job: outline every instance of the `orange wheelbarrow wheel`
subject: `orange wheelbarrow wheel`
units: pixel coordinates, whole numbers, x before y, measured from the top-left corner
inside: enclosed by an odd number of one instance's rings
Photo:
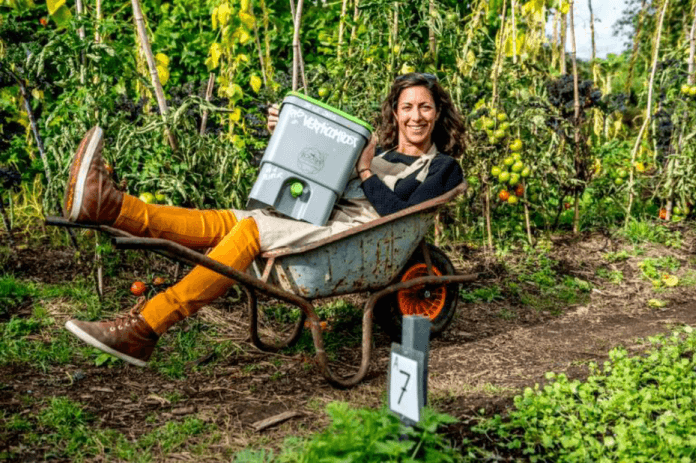
[[[459,285],[455,284],[443,285],[427,285],[417,286],[397,292],[389,298],[388,304],[381,305],[381,309],[375,314],[376,320],[392,339],[399,342],[401,337],[403,315],[421,315],[429,318],[431,322],[431,336],[435,336],[445,330],[452,321],[455,313],[458,300]],[[403,282],[420,277],[428,276],[427,266],[421,251],[417,250],[406,265],[396,281]],[[445,253],[435,246],[427,244],[435,276],[450,275],[455,273],[454,267]]]

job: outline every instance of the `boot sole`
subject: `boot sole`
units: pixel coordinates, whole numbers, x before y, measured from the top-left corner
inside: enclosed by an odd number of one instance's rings
[[[79,164],[77,177],[74,188],[73,195],[72,207],[69,215],[68,220],[76,222],[81,210],[85,184],[86,180],[94,155],[103,135],[103,131],[100,127],[96,127],[86,148],[81,158],[77,160]]]
[[[71,321],[65,323],[65,328],[86,343],[102,351],[117,357],[127,362],[140,367],[146,367],[147,362],[127,355],[121,352],[115,350],[107,346],[82,330]]]

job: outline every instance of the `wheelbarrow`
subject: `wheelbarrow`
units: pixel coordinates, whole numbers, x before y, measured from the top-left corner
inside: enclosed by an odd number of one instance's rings
[[[70,227],[93,228],[111,235],[115,247],[123,249],[146,249],[187,264],[203,266],[236,281],[248,293],[249,331],[252,343],[263,351],[276,351],[291,346],[298,341],[307,320],[312,333],[317,365],[328,382],[337,387],[351,387],[363,380],[368,371],[372,347],[373,315],[394,339],[400,334],[403,315],[422,315],[431,319],[431,333],[436,334],[444,330],[452,320],[456,309],[459,285],[478,279],[476,274],[458,275],[444,252],[424,240],[432,224],[437,210],[466,189],[462,184],[441,196],[304,246],[278,249],[262,253],[245,273],[220,263],[199,252],[165,239],[135,237],[127,233],[109,226],[75,224],[59,217],[46,217],[46,224]],[[338,376],[330,367],[324,344],[321,323],[311,301],[322,298],[364,292],[371,293],[363,309],[362,326],[362,357],[358,372],[348,376]],[[263,341],[259,335],[259,317],[257,292],[277,299],[300,309],[301,313],[290,334],[280,342],[274,344]],[[381,308],[375,314],[375,306],[379,300]]]

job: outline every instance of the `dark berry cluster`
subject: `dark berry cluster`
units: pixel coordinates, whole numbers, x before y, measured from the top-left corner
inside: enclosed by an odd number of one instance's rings
[[[0,186],[5,190],[18,190],[21,180],[21,175],[18,171],[11,168],[0,167]]]
[[[574,83],[572,75],[565,75],[557,79],[551,81],[546,84],[549,101],[552,105],[560,109],[565,118],[574,113],[574,107],[575,103],[574,94]],[[596,88],[592,80],[585,80],[578,83],[578,92],[581,109],[585,109],[598,106],[602,98],[602,92]]]
[[[662,154],[668,154],[670,149],[671,141],[674,130],[674,126],[672,120],[672,114],[664,109],[660,109],[654,114],[655,130],[654,134],[658,151]]]
[[[627,104],[630,98],[629,94],[623,93],[612,93],[605,96],[603,100],[604,108],[607,113],[612,113],[618,111],[624,113],[627,109]]]

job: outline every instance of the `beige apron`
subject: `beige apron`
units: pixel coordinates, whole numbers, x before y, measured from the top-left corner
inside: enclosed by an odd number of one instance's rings
[[[250,210],[252,211],[232,210],[239,220],[246,217],[252,217],[256,221],[259,233],[260,247],[262,252],[283,247],[291,247],[303,245],[330,237],[360,224],[367,223],[380,217],[362,191],[360,179],[355,169],[342,196],[338,200],[326,225],[319,226],[289,218],[269,208]],[[392,191],[398,180],[405,178],[419,169],[423,169],[416,178],[422,183],[427,176],[430,164],[437,152],[434,144],[430,150],[409,166],[399,163],[392,163],[382,159],[386,152],[374,158],[371,165],[372,170]]]

